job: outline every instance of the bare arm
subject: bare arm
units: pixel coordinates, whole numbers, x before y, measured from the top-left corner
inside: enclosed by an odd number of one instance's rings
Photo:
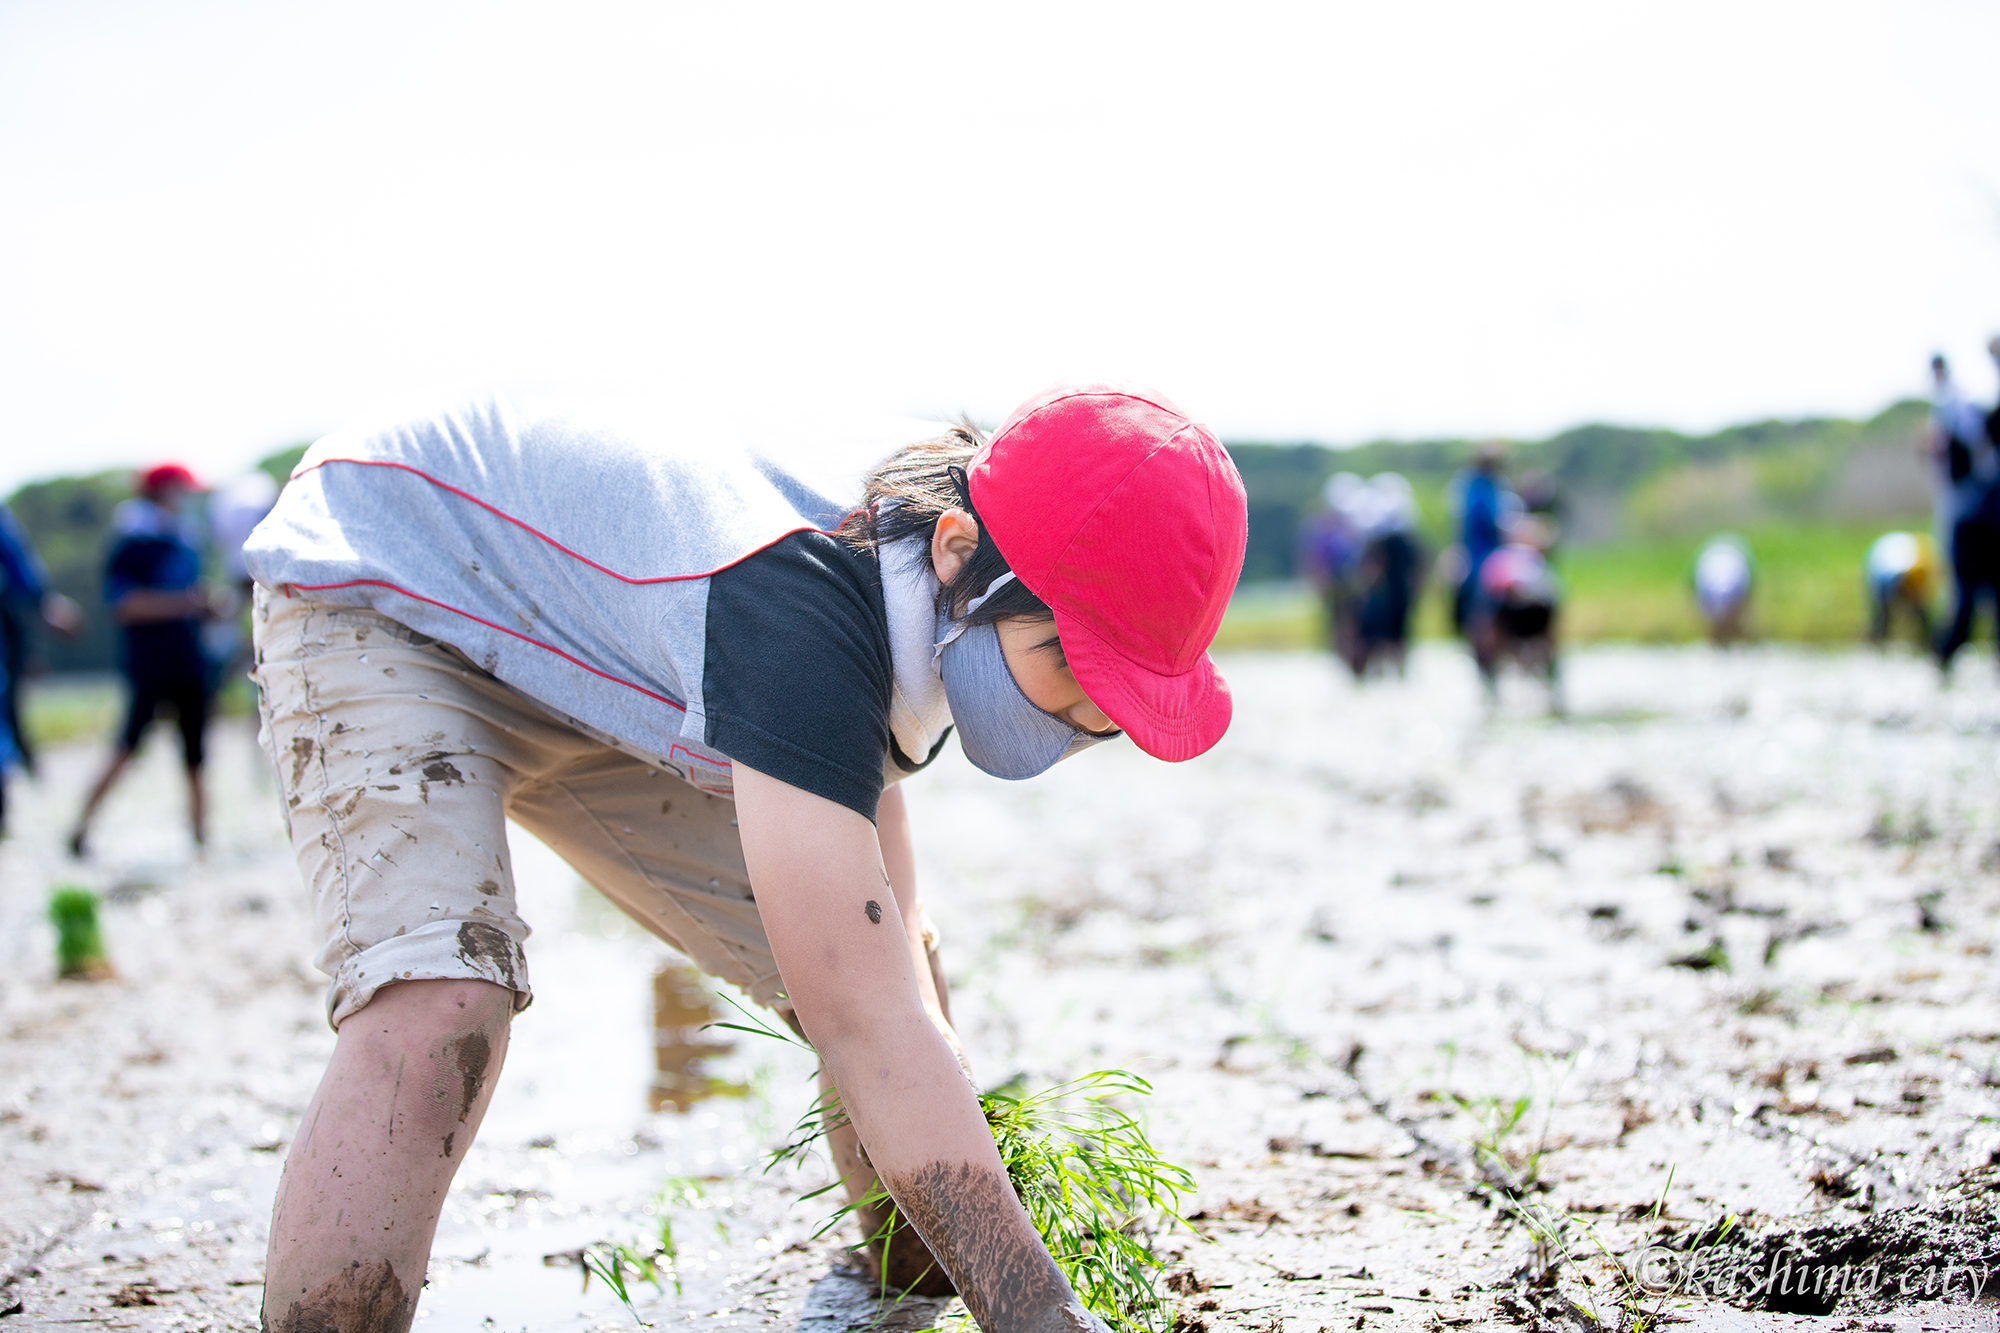
[[[125,593],[112,607],[113,620],[120,625],[134,625],[206,617],[210,614],[210,606],[205,592],[200,587],[183,591],[169,591],[141,588]]]
[[[739,764],[735,768],[736,805],[744,850],[759,909],[796,1015],[828,1068],[880,1178],[952,1278],[985,1333],[1076,1333],[1103,1327],[1082,1306],[1047,1253],[1011,1187],[974,1094],[932,1015],[936,1005],[912,911],[908,923],[884,861],[896,863],[915,907],[906,820],[899,795],[886,802],[883,838],[864,816]]]
[[[969,1079],[972,1075],[969,1062],[951,1022],[947,983],[937,965],[937,960],[923,938],[923,918],[918,899],[914,851],[908,814],[900,785],[887,788],[877,808],[877,833],[886,875],[902,918],[923,1005],[956,1054]]]
[[[40,609],[43,620],[52,630],[65,639],[75,639],[80,635],[84,626],[84,619],[81,607],[72,599],[58,592],[50,591],[43,596]]]
[[[893,894],[909,945],[921,1000],[926,1010],[942,1018],[943,1005],[930,976],[921,930],[916,884],[914,853],[907,812],[900,787],[892,786],[884,792],[877,810],[877,834],[885,881]]]

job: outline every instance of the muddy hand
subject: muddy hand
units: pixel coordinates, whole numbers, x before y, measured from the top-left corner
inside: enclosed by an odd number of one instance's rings
[[[1105,1321],[1082,1305],[1081,1301],[1073,1296],[1068,1304],[1053,1311],[1038,1333],[1112,1333]]]

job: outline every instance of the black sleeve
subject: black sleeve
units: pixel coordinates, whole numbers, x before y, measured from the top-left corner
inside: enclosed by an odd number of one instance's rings
[[[711,577],[708,599],[703,687],[707,743],[731,758],[874,819],[883,784],[883,767],[891,737],[887,720],[893,680],[886,615],[877,560],[824,533],[803,531]]]

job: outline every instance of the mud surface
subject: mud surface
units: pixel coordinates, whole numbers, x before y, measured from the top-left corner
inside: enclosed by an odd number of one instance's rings
[[[1670,1257],[1671,1272],[1689,1286],[1733,1298],[1737,1304],[1798,1314],[1873,1313],[1892,1310],[1912,1297],[1963,1298],[1974,1305],[1989,1297],[1988,1286],[2000,1272],[2000,1177],[1992,1167],[1971,1173],[1928,1203],[1872,1213],[1801,1220],[1759,1231],[1720,1222],[1665,1238],[1656,1253]]]
[[[1161,1146],[1196,1171],[1192,1232],[1166,1238],[1173,1305],[1183,1331],[1611,1325],[1686,1318],[1692,1327],[1993,1328],[1995,1183],[2000,1134],[1999,698],[1989,661],[1966,660],[1946,693],[1919,661],[1868,655],[1603,649],[1569,660],[1571,721],[1551,724],[1517,680],[1498,718],[1484,718],[1469,664],[1444,649],[1419,653],[1410,679],[1355,691],[1321,660],[1235,659],[1236,728],[1209,757],[1172,767],[1108,745],[1032,783],[997,783],[948,754],[909,786],[925,895],[952,979],[952,1008],[982,1081],[1047,1081],[1126,1064],[1155,1082],[1148,1119]],[[170,748],[156,739],[106,811],[93,862],[72,867],[58,842],[98,753],[53,751],[41,786],[16,783],[17,832],[0,861],[0,1311],[0,1328],[254,1329],[266,1222],[279,1163],[331,1044],[301,896],[246,730],[216,736],[213,851],[190,862]],[[419,1304],[417,1328],[575,1330],[632,1326],[614,1298],[575,1266],[582,1246],[674,1230],[681,1290],[635,1289],[644,1316],[731,1328],[921,1329],[955,1306],[912,1299],[883,1314],[838,1268],[847,1236],[815,1240],[827,1170],[761,1176],[760,1155],[813,1098],[809,1064],[776,1041],[701,1033],[683,983],[654,984],[667,952],[604,910],[547,851],[521,837],[514,848],[536,1003],[518,1018],[485,1128],[460,1167]],[[114,982],[56,982],[48,888],[71,880],[100,891]]]

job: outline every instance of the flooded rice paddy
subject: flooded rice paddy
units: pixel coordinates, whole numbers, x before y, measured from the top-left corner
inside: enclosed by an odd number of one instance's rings
[[[1552,722],[1520,680],[1488,717],[1468,662],[1443,646],[1418,652],[1409,679],[1354,688],[1319,658],[1234,657],[1235,728],[1210,756],[1176,767],[1109,745],[1028,784],[985,779],[952,752],[910,783],[924,890],[953,980],[953,1009],[984,1083],[1051,1081],[1125,1065],[1156,1085],[1144,1112],[1158,1145],[1196,1173],[1190,1229],[1162,1238],[1172,1317],[1183,1333],[1477,1327],[1994,1327],[2000,1175],[2000,694],[1989,662],[1965,660],[1952,690],[1908,656],[1595,648],[1568,659],[1569,719]],[[68,862],[59,838],[99,754],[83,745],[49,751],[40,784],[16,783],[15,834],[0,852],[0,1305],[0,1328],[255,1329],[268,1207],[284,1152],[332,1044],[301,895],[249,730],[236,724],[215,741],[215,845],[190,858],[171,748],[157,740],[107,809],[91,862]],[[519,837],[514,850],[537,1000],[518,1020],[498,1094],[441,1222],[418,1328],[560,1331],[633,1327],[618,1299],[576,1266],[583,1246],[673,1231],[678,1283],[633,1292],[644,1318],[719,1329],[922,1328],[953,1310],[925,1301],[881,1312],[843,1268],[848,1234],[822,1236],[824,1165],[766,1174],[763,1157],[812,1099],[810,1057],[776,1041],[708,1028],[716,996],[539,847]],[[55,981],[49,890],[72,881],[100,893],[115,981]]]

